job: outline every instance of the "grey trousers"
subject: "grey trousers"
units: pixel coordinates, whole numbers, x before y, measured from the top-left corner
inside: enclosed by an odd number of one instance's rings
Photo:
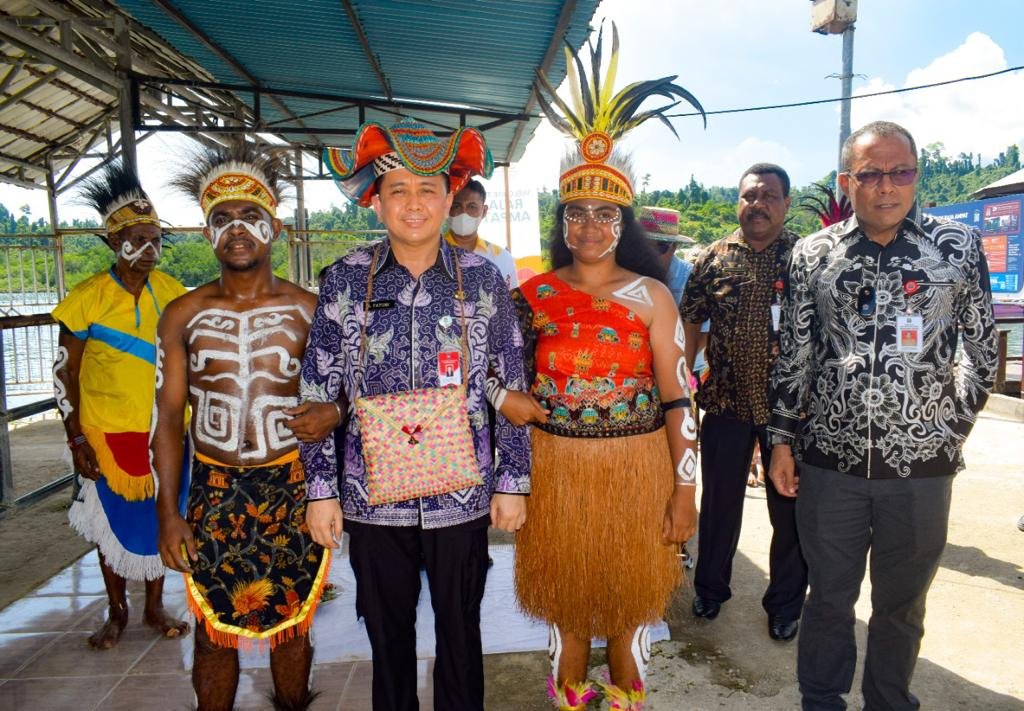
[[[924,630],[925,600],[946,541],[953,476],[915,479],[866,479],[799,463],[800,482],[796,510],[797,529],[808,568],[810,593],[805,604],[798,645],[798,677],[804,711],[847,708],[841,695],[850,692],[856,663],[855,609],[870,550],[872,604],[862,688],[866,711],[900,711],[919,708],[919,702],[909,689]]]

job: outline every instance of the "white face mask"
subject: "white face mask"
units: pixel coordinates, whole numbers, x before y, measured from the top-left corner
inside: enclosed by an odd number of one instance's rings
[[[449,218],[449,225],[453,233],[459,236],[470,236],[475,234],[484,217],[473,217],[466,213],[460,214]]]

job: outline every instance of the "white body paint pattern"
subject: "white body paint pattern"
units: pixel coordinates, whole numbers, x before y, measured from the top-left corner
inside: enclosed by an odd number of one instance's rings
[[[647,669],[651,656],[651,650],[650,627],[647,625],[641,625],[634,633],[630,649],[641,681],[645,683]]]
[[[677,363],[677,379],[684,393],[684,397],[693,399],[689,378],[685,363],[685,332],[681,318],[677,318],[674,338],[674,342],[682,354]],[[681,429],[681,433],[687,441],[696,441],[698,434],[696,423],[693,413],[692,407],[684,408],[684,417]]]
[[[676,469],[676,481],[677,485],[692,486],[696,486],[697,458],[695,450],[691,449],[686,449]]]
[[[685,333],[681,319],[677,318],[674,337],[674,343],[679,349],[681,354],[677,362],[676,371],[677,379],[685,397],[692,399],[692,394],[685,359]],[[696,447],[685,449],[676,469],[676,484],[686,486],[696,486],[697,462]],[[695,442],[698,434],[692,406],[684,408],[683,419],[680,429],[681,434],[686,441]]]
[[[65,347],[61,346],[57,350],[57,356],[53,368],[53,373],[54,393],[57,406],[61,414],[63,420],[67,420],[73,411],[73,408],[67,396],[66,386],[59,376],[59,375],[65,371],[69,360],[69,352]]]
[[[158,421],[158,407],[157,405],[159,394],[163,384],[163,378],[162,367],[165,354],[161,346],[161,342],[159,336],[155,336],[155,389],[157,397],[155,397],[152,409],[151,418],[149,440],[149,457],[150,469],[153,473],[155,486],[159,489],[159,477],[158,477],[152,444],[153,444]]]
[[[643,276],[618,290],[613,292],[613,296],[618,297],[624,300],[640,302],[648,306],[653,306],[653,301],[646,285]]]
[[[227,385],[228,392],[191,385],[189,389],[196,402],[193,429],[197,441],[212,448],[237,456],[244,460],[264,460],[270,452],[294,447],[297,443],[295,436],[283,423],[289,418],[280,411],[296,404],[296,397],[262,393],[250,399],[249,389],[261,380],[276,384],[286,384],[298,378],[302,361],[280,345],[263,345],[268,337],[285,337],[298,344],[300,334],[308,328],[310,314],[297,304],[259,308],[244,312],[235,312],[219,309],[204,310],[192,318],[187,327],[190,346],[202,337],[207,345],[190,353],[189,366],[199,383]],[[234,367],[230,372],[203,374],[206,363],[211,361],[228,362]],[[272,367],[254,368],[253,362],[271,362]],[[244,439],[247,428],[255,439],[246,443]]]
[[[549,636],[548,653],[552,668],[552,676],[557,680],[563,644],[558,627],[554,624],[549,624]]]
[[[142,257],[146,250],[149,249],[153,252],[155,260],[159,260],[162,250],[161,246],[159,242],[148,242],[142,247],[136,250],[128,240],[124,240],[117,255],[132,264]]]
[[[241,226],[255,239],[265,244],[270,242],[273,237],[272,227],[268,221],[262,220],[252,223],[242,220],[234,220],[226,224],[216,228],[211,228],[212,234],[212,248],[217,248],[223,235],[234,226]]]

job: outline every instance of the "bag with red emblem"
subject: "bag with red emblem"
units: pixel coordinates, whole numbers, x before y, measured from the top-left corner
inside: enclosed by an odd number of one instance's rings
[[[368,480],[369,504],[379,505],[446,493],[482,484],[469,421],[466,386],[467,380],[468,343],[463,298],[461,266],[455,258],[462,329],[462,385],[417,389],[359,398],[359,383],[365,370],[366,326],[372,294],[372,277],[379,253],[378,247],[371,261],[360,346],[360,375],[356,387],[355,414],[358,419]]]

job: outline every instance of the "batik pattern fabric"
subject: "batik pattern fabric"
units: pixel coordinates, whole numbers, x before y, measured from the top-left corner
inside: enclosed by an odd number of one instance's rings
[[[363,523],[397,526],[421,526],[428,529],[457,525],[489,515],[492,493],[529,494],[530,435],[527,426],[515,427],[497,412],[492,439],[485,394],[486,379],[491,372],[510,389],[525,390],[522,341],[510,295],[497,268],[485,258],[450,246],[442,239],[436,262],[417,278],[395,260],[387,239],[380,243],[369,312],[365,308],[367,285],[374,244],[353,251],[333,264],[325,274],[301,370],[301,393],[304,400],[334,402],[342,392],[354,403],[357,383],[360,397],[440,386],[439,355],[462,352],[462,314],[468,331],[467,404],[474,447],[482,485],[443,494],[387,504],[370,505],[366,467],[362,451],[362,434],[357,417],[347,418],[340,492],[337,473],[339,456],[332,439],[300,445],[310,500],[340,497],[345,518]],[[456,299],[455,258],[460,262],[465,300]],[[365,358],[360,358],[361,332],[365,322],[366,336]]]
[[[507,288],[512,289],[519,285],[517,270],[514,258],[508,250],[478,237],[473,253],[483,256],[495,265],[502,274]],[[454,247],[458,246],[453,234],[450,230],[445,233],[445,239],[448,244]]]
[[[794,233],[784,230],[777,239],[761,251],[754,250],[737,231],[709,246],[698,256],[685,288],[680,314],[684,322],[701,323],[711,320],[705,355],[710,373],[697,394],[698,404],[704,411],[762,425],[766,425],[770,417],[768,394],[771,369],[779,350],[778,335],[774,326],[771,309],[780,303],[791,251],[798,238]]]
[[[615,637],[660,618],[681,576],[674,549],[660,542],[664,512],[674,488],[673,466],[653,375],[649,331],[635,312],[612,300],[595,297],[573,288],[550,272],[529,280],[514,295],[526,344],[528,370],[534,374],[531,391],[550,411],[547,424],[535,425],[532,440],[532,486],[528,523],[517,535],[515,582],[519,604],[526,613],[586,639]]]
[[[196,541],[197,559],[191,562],[192,573],[185,573],[187,602],[215,644],[236,648],[269,644],[270,648],[309,630],[330,566],[330,551],[314,542],[306,525],[305,477],[296,451],[272,463],[253,467],[232,467],[198,456],[194,459],[186,519]]]
[[[891,242],[884,247],[867,238],[854,216],[803,239],[794,247],[789,282],[783,298],[781,329],[782,354],[772,375],[774,412],[768,430],[783,437],[794,438],[805,462],[826,469],[869,478],[944,476],[954,474],[962,465],[961,448],[995,380],[997,345],[988,270],[979,234],[958,222],[910,213]],[[897,319],[908,314],[920,318],[920,352],[900,348]],[[870,304],[861,294],[871,294]]]
[[[536,426],[553,434],[569,437],[616,437],[655,431],[664,423],[652,367],[652,355],[648,330],[635,312],[614,300],[592,296],[571,287],[550,271],[525,283],[515,296],[521,327],[534,348],[527,348],[528,370],[534,375],[530,393],[550,412],[547,423]]]
[[[149,461],[149,430],[155,390],[156,329],[159,317],[168,303],[187,291],[179,282],[160,272],[152,271],[138,300],[125,288],[111,268],[88,279],[71,291],[51,312],[55,320],[85,344],[79,375],[79,417],[82,431],[96,454],[102,475],[98,481],[84,480],[68,514],[71,526],[89,541],[97,544],[107,563],[120,576],[133,580],[154,579],[164,574],[164,567],[157,550],[155,488]]]

